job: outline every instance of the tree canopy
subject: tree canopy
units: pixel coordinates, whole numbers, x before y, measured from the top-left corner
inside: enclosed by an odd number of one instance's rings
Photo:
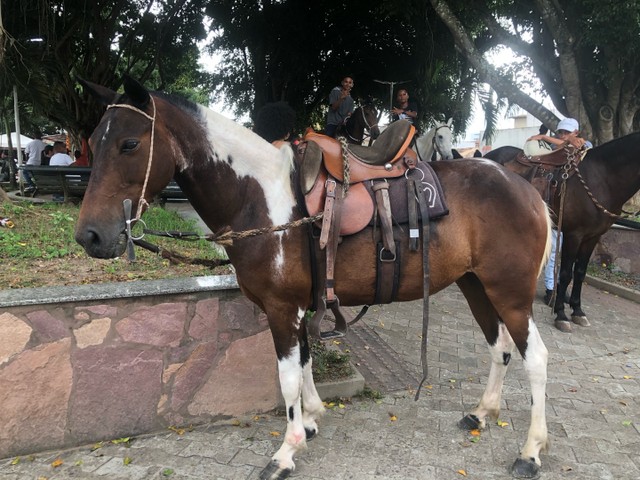
[[[552,129],[558,120],[552,111],[527,93],[536,88],[548,96],[561,114],[579,119],[584,134],[597,144],[638,129],[639,38],[640,28],[640,0],[536,0],[527,3],[514,0],[429,0],[325,0],[321,2],[301,2],[297,0],[108,0],[25,0],[0,3],[0,113],[6,120],[13,86],[17,84],[25,133],[32,133],[31,124],[55,123],[76,135],[82,130],[92,131],[103,111],[81,92],[75,80],[77,76],[117,89],[125,72],[154,88],[179,93],[205,104],[211,91],[227,100],[238,114],[252,114],[267,102],[285,100],[296,110],[301,127],[324,120],[328,94],[345,74],[355,78],[354,96],[375,96],[380,107],[389,107],[389,81],[407,88],[420,107],[420,122],[453,117],[457,131],[462,132],[469,118],[474,93],[479,93],[490,107],[490,95],[483,94],[483,83],[488,83],[500,98],[524,108]],[[208,18],[214,36],[208,48],[222,58],[216,72],[208,77],[198,66],[201,42],[207,37]],[[488,53],[507,47],[520,56],[514,62],[499,69],[489,63]],[[495,110],[488,109],[490,120],[495,121]]]
[[[253,113],[266,102],[286,101],[296,110],[301,121],[323,123],[329,92],[346,75],[353,76],[355,84],[352,94],[357,97],[375,96],[379,106],[389,107],[389,84],[374,81],[392,82],[407,81],[402,85],[419,104],[423,119],[455,117],[458,125],[463,125],[469,116],[474,80],[464,58],[456,53],[450,41],[448,47],[442,40],[451,37],[437,17],[428,11],[426,3],[416,0],[403,1],[389,0],[329,0],[321,2],[230,0],[210,0],[205,11],[212,18],[215,37],[210,49],[223,54],[221,65],[215,77],[218,92],[231,100],[238,113]]]
[[[640,0],[535,0],[531,2],[482,0],[474,2],[459,0],[431,0],[431,4],[448,28],[457,46],[478,73],[479,80],[490,84],[498,96],[518,105],[538,118],[552,130],[559,120],[552,112],[525,92],[537,88],[549,97],[561,115],[577,118],[584,136],[598,144],[639,129],[640,49]],[[518,60],[499,70],[488,62],[486,52],[500,47],[509,48],[518,55]],[[528,72],[532,73],[538,83],[534,82]]]
[[[77,136],[81,130],[92,131],[103,111],[88,97],[83,94],[76,81],[77,76],[117,90],[123,74],[127,73],[159,89],[193,92],[193,88],[207,84],[207,78],[198,71],[199,51],[195,42],[205,38],[203,0],[160,1],[152,0],[96,0],[89,2],[82,0],[22,0],[13,2],[1,2],[0,59],[3,65],[0,75],[0,97],[6,104],[14,85],[18,87],[23,131],[33,134],[40,116]],[[7,104],[2,115],[6,117]]]

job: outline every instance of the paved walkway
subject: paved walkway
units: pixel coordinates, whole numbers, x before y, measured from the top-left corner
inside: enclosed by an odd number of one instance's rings
[[[525,439],[529,421],[529,389],[519,355],[511,363],[505,385],[500,419],[504,426],[493,424],[477,438],[456,428],[457,422],[478,400],[487,379],[489,360],[485,342],[458,288],[451,287],[432,297],[429,354],[430,378],[419,402],[414,402],[412,390],[386,394],[382,400],[357,399],[331,408],[321,421],[319,437],[309,443],[309,450],[298,456],[295,477],[309,479],[452,479],[509,479],[508,469]],[[584,293],[585,309],[593,327],[576,329],[573,334],[562,334],[554,328],[550,311],[538,298],[534,307],[538,326],[550,352],[547,417],[553,449],[543,456],[542,479],[640,479],[640,305],[586,286]],[[236,419],[198,427],[181,435],[170,430],[132,440],[129,445],[108,444],[92,451],[91,446],[0,461],[0,479],[110,479],[255,479],[281,443],[286,419],[277,413]],[[419,368],[420,301],[373,308],[365,321],[418,372]],[[55,469],[51,464],[58,459],[63,463]]]

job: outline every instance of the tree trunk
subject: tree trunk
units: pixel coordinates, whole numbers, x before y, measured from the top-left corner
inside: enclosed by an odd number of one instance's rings
[[[6,192],[0,186],[0,203],[8,202],[12,201],[11,200]]]

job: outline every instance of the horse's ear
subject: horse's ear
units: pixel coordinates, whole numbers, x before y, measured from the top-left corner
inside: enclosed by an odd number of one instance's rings
[[[94,97],[97,101],[104,105],[108,105],[114,103],[118,95],[116,92],[108,88],[85,80],[77,76],[77,81],[82,85],[84,90]]]
[[[450,128],[452,125],[452,123],[453,119],[454,118],[450,117],[447,122],[447,124]]]
[[[130,76],[126,75],[123,78],[123,84],[125,93],[129,98],[135,107],[142,108],[146,106],[150,100],[150,95],[147,89],[141,84]]]

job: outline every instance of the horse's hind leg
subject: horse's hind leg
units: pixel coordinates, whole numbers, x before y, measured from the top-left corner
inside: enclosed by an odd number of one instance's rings
[[[531,421],[527,440],[512,468],[513,475],[520,478],[535,478],[538,474],[541,463],[539,455],[541,450],[546,450],[549,444],[545,413],[546,403],[547,362],[548,352],[532,319],[531,308],[524,315],[522,306],[506,306],[504,300],[499,313],[494,307],[479,279],[473,274],[467,274],[457,282],[468,301],[475,318],[481,327],[489,344],[492,362],[488,383],[479,405],[460,422],[463,427],[484,427],[484,417],[498,418],[503,381],[515,343],[523,358],[525,368],[529,378],[532,396]]]
[[[493,306],[487,297],[482,285],[474,274],[468,273],[456,282],[468,301],[473,314],[484,333],[488,343],[492,361],[486,388],[478,405],[458,423],[461,428],[469,429],[484,428],[486,416],[496,421],[499,415],[503,383],[514,346],[512,339]]]
[[[546,451],[549,446],[545,409],[546,401],[547,366],[548,352],[530,315],[528,321],[528,332],[525,343],[516,342],[523,358],[525,370],[527,371],[530,383],[532,396],[531,403],[531,422],[526,442],[512,468],[514,475],[521,478],[532,478],[537,477],[541,463],[539,455],[541,450]]]

